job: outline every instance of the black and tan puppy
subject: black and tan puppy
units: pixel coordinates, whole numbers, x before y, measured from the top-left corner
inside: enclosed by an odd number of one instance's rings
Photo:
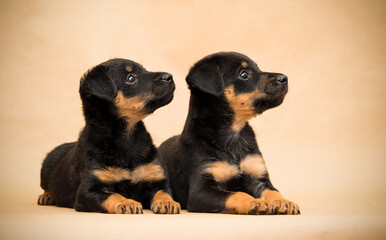
[[[262,72],[254,62],[246,56],[236,53],[223,52],[207,56],[192,67],[186,79],[191,91],[189,111],[182,135],[172,137],[163,143],[159,149],[163,161],[170,175],[171,186],[175,199],[181,203],[182,207],[194,212],[214,212],[248,214],[300,214],[297,204],[287,200],[274,188],[271,182],[261,153],[258,147],[253,130],[248,123],[248,120],[267,110],[281,104],[288,90],[287,78],[284,74]]]
[[[165,170],[159,160],[158,151],[154,145],[150,136],[141,120],[159,108],[171,102],[175,87],[171,74],[159,72],[149,72],[139,64],[129,60],[121,59],[112,59],[93,68],[84,75],[80,83],[80,94],[83,104],[83,110],[86,122],[77,142],[60,145],[48,154],[43,163],[41,171],[41,186],[45,191],[43,195],[39,196],[38,205],[54,205],[74,208],[78,211],[136,214],[143,212],[142,208],[149,208],[156,213],[179,213],[181,206],[170,197]]]

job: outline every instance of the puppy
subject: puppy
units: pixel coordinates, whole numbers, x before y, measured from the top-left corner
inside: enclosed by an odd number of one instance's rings
[[[210,55],[197,62],[191,69],[186,79],[191,92],[189,111],[182,134],[171,138],[164,142],[159,148],[161,158],[169,173],[172,191],[176,200],[180,202],[183,208],[193,212],[229,213],[246,214],[301,214],[298,205],[285,199],[271,183],[262,155],[258,147],[253,130],[247,121],[266,110],[281,105],[288,90],[288,80],[285,75],[277,73],[262,72],[254,62],[246,56],[237,53],[223,52]]]
[[[41,186],[45,191],[38,199],[38,205],[54,205],[73,208],[78,211],[129,214],[138,214],[143,213],[143,208],[149,208],[156,213],[167,213],[172,214],[180,212],[180,205],[171,198],[164,168],[160,162],[158,150],[153,144],[151,137],[147,131],[142,120],[157,109],[171,102],[175,86],[171,74],[160,72],[149,72],[141,65],[132,61],[123,59],[112,59],[97,66],[87,72],[80,81],[80,92],[86,124],[79,137],[77,142],[62,144],[49,153],[42,164],[41,175]]]

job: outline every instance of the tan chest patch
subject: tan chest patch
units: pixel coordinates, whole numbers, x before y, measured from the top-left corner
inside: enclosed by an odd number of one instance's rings
[[[238,175],[239,175],[239,170],[237,166],[227,163],[229,162],[223,161],[219,161],[212,163],[208,164],[204,170],[207,173],[211,174],[216,182],[225,182],[229,180]]]
[[[150,164],[145,164],[138,167],[132,171],[132,177],[131,182],[135,183],[143,181],[148,182],[155,182],[163,180],[165,177],[164,170],[163,168],[160,164],[156,163],[148,163]]]
[[[93,173],[101,182],[106,183],[114,183],[119,182],[125,180],[130,180],[133,184],[140,182],[157,182],[165,179],[164,169],[162,167],[156,160],[155,162],[150,163],[139,166],[132,171],[125,169],[117,167],[108,167],[101,169],[94,170]]]
[[[103,169],[98,169],[93,171],[93,173],[101,182],[108,183],[112,183],[119,182],[125,180],[130,180],[131,178],[131,174],[128,170],[116,167],[107,167]]]
[[[258,116],[253,105],[254,100],[265,96],[265,93],[263,93],[258,90],[252,92],[239,94],[235,95],[234,86],[232,85],[225,89],[224,93],[226,98],[235,114],[234,119],[232,126],[233,130],[240,131],[244,126],[247,121],[252,118]]]
[[[267,173],[267,169],[265,163],[265,162],[261,155],[253,154],[249,154],[241,160],[240,165],[240,169],[241,173],[249,175],[253,177],[260,178],[265,177],[263,176]]]
[[[128,122],[129,127],[133,126],[139,121],[145,118],[148,114],[145,108],[145,104],[148,98],[149,97],[141,96],[142,95],[131,97],[132,98],[127,98],[123,95],[122,91],[118,91],[117,97],[113,100],[113,104],[118,108],[119,115],[122,117],[127,117],[126,121]]]

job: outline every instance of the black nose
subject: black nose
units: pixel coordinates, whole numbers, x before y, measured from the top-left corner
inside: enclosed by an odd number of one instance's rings
[[[171,74],[167,73],[166,73],[162,75],[161,80],[167,82],[169,82],[173,80],[173,78]]]
[[[288,79],[286,75],[281,74],[276,76],[276,81],[281,84],[286,84],[288,81]]]

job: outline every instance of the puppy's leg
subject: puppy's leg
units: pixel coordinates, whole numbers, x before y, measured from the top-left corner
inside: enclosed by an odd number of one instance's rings
[[[297,204],[287,200],[283,198],[281,194],[274,188],[270,180],[268,172],[264,160],[260,154],[250,154],[240,161],[240,170],[243,177],[242,178],[243,180],[241,188],[246,192],[257,198],[260,198],[267,201],[271,210],[271,214],[300,214],[299,208]]]
[[[269,212],[268,203],[264,200],[255,198],[249,194],[242,192],[234,192],[222,190],[218,188],[216,182],[211,179],[209,179],[205,176],[201,176],[195,183],[191,188],[189,195],[188,205],[187,207],[188,211],[197,212],[220,212],[224,213],[247,214],[265,214]]]
[[[121,214],[142,214],[143,212],[142,204],[132,199],[128,199],[121,195],[117,193],[110,192],[102,190],[102,187],[98,181],[89,177],[89,178],[84,180],[80,185],[77,193],[76,200],[74,206],[75,210],[79,211],[92,212],[99,212]]]
[[[153,198],[151,206],[151,210],[155,213],[168,214],[176,214],[180,213],[180,211],[181,207],[179,203],[174,201],[170,195],[170,194],[163,190],[158,190],[155,194]]]

